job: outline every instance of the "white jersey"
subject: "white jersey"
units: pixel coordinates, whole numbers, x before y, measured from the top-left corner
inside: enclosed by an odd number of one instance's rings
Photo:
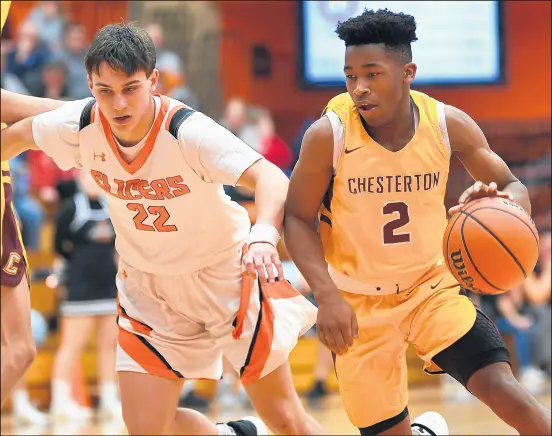
[[[59,109],[36,116],[33,122],[33,134],[36,145],[52,158],[62,170],[76,167],[90,172],[98,184],[107,194],[111,219],[116,233],[116,248],[122,259],[134,268],[149,273],[165,275],[181,274],[208,266],[246,240],[250,230],[250,223],[247,211],[228,197],[223,190],[223,185],[235,185],[243,172],[262,157],[230,132],[202,113],[190,110],[177,130],[176,138],[168,131],[172,117],[178,108],[184,107],[181,102],[162,96],[155,96],[156,118],[148,135],[136,147],[141,148],[138,153],[124,152],[113,135],[109,124],[96,104],[92,109],[90,123],[80,130],[79,125],[83,111],[92,98],[66,103]]]

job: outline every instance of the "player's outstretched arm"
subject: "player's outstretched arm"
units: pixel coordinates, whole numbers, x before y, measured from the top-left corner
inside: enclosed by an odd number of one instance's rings
[[[64,103],[63,101],[45,98],[42,98],[19,94],[1,89],[0,93],[1,101],[1,121],[9,124],[17,122],[29,117],[37,115],[41,113],[53,110],[61,107]]]
[[[29,117],[12,125],[12,126],[1,130],[1,160],[6,161],[15,157],[25,151],[31,149],[38,149],[34,141],[32,129],[33,117]]]
[[[527,189],[513,174],[505,162],[495,153],[491,150],[482,131],[472,118],[462,111],[454,107],[446,105],[445,110],[447,128],[452,152],[455,153],[476,183],[466,190],[459,199],[459,205],[451,208],[450,213],[456,213],[462,205],[473,199],[490,196],[500,196],[514,201],[524,208],[527,213],[531,214],[531,205]]]
[[[292,174],[285,206],[284,235],[288,252],[309,285],[318,303],[317,332],[322,343],[339,355],[346,351],[358,334],[358,327],[355,313],[350,306],[343,298],[329,275],[320,238],[316,228],[317,215],[325,193],[333,175],[333,131],[328,119],[323,117],[312,125],[305,134],[302,144],[300,156]]]

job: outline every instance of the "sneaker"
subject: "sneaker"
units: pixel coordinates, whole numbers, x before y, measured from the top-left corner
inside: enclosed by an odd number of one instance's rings
[[[77,421],[86,420],[91,418],[93,414],[91,410],[80,405],[74,401],[70,400],[61,404],[59,403],[51,405],[50,412],[55,421]]]
[[[112,421],[116,421],[123,422],[122,407],[121,403],[117,400],[118,401],[113,401],[104,403],[100,403],[97,412],[98,416],[103,420]]]
[[[255,436],[268,435],[268,431],[266,426],[260,419],[256,417],[251,416],[249,417],[244,417],[243,419],[235,421],[231,421],[224,423],[217,423],[216,425],[224,428],[219,428],[219,435],[225,434],[230,436],[234,435],[239,436]],[[223,432],[225,428],[226,432]]]
[[[48,415],[38,410],[32,403],[28,402],[24,402],[13,407],[13,417],[16,423],[22,425],[22,424],[29,425],[44,425],[48,423]]]
[[[448,426],[443,416],[436,412],[425,412],[416,418],[411,425],[412,433],[413,435],[422,436],[449,436],[449,431]]]
[[[322,398],[326,396],[328,393],[323,381],[319,380],[317,380],[314,385],[312,389],[306,394],[307,398],[311,400],[317,400]]]

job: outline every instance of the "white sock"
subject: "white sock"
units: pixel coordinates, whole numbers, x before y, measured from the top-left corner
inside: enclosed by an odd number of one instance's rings
[[[52,400],[51,402],[52,406],[56,405],[60,405],[66,403],[73,402],[71,385],[67,382],[63,380],[53,380],[51,385],[52,389]]]
[[[218,433],[219,436],[235,436],[236,434],[235,430],[227,425],[226,423],[217,423],[216,426]]]
[[[113,380],[112,382],[105,382],[100,385],[100,403],[103,405],[110,405],[118,402],[119,400],[117,386]]]
[[[16,409],[22,408],[31,403],[30,402],[30,401],[28,393],[26,389],[19,389],[15,391],[14,391],[12,395],[12,399],[13,407]]]

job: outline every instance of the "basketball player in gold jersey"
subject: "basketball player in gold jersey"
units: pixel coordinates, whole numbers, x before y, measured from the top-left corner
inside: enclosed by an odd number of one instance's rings
[[[491,151],[481,130],[473,120],[463,112],[409,88],[416,75],[416,65],[412,62],[411,43],[416,40],[416,23],[412,16],[386,10],[366,11],[362,14],[339,24],[336,32],[346,45],[344,73],[348,92],[331,99],[321,118],[305,133],[299,160],[292,175],[286,206],[285,233],[287,249],[313,291],[319,306],[317,328],[321,341],[337,354],[335,363],[341,395],[351,421],[363,435],[382,434],[409,434],[411,430],[407,406],[407,373],[405,354],[409,342],[424,361],[426,372],[447,372],[493,410],[498,417],[522,434],[551,434],[550,410],[536,400],[515,380],[510,367],[507,348],[493,323],[473,305],[443,263],[442,240],[447,222],[444,199],[451,155],[455,154],[477,182],[461,197],[461,204],[479,196],[501,196],[511,198],[530,212],[530,204],[526,188],[515,178],[501,158]],[[319,235],[314,224],[318,215],[320,223]],[[413,433],[425,432],[413,423]]]
[[[1,312],[1,378],[0,383],[1,389],[0,400],[2,405],[13,388],[23,375],[32,362],[36,352],[30,324],[30,304],[29,285],[25,252],[12,203],[12,196],[11,177],[8,163],[2,160],[1,167],[0,199],[1,203],[0,229],[1,237],[1,300],[0,304]],[[1,90],[1,101],[2,130],[5,126],[4,122],[11,123],[39,113],[49,111],[61,106],[62,102],[48,99],[43,99],[16,94]],[[11,1],[1,1],[1,28],[3,29],[8,13]]]

